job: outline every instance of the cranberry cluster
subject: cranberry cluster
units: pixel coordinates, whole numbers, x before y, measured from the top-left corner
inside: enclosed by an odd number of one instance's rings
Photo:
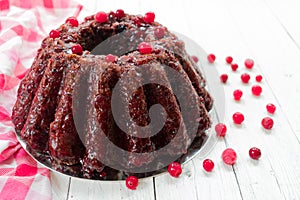
[[[235,164],[237,158],[237,154],[234,149],[228,148],[223,151],[222,155],[222,159],[225,164],[231,165]],[[227,126],[223,123],[219,123],[215,125],[215,130],[217,137],[221,138],[226,136],[227,130]],[[245,118],[244,114],[239,112],[235,112],[232,117],[234,125],[240,125],[244,122]],[[254,160],[258,160],[261,156],[261,151],[258,147],[253,147],[249,149],[249,157]],[[274,122],[271,117],[266,117],[262,119],[261,124],[264,129],[269,130],[273,128]],[[214,162],[210,159],[205,159],[203,162],[203,169],[207,172],[211,172],[214,167]],[[262,87],[258,84],[251,86],[251,91],[253,96],[258,97],[262,94]],[[225,59],[226,63],[230,65],[233,72],[236,72],[240,66],[236,63],[233,63],[233,57],[227,56]],[[251,79],[249,72],[246,72],[241,74],[240,78],[243,84],[248,85]],[[236,102],[240,101],[243,95],[243,91],[241,89],[237,89],[233,91],[233,97]],[[252,70],[254,66],[254,59],[246,59],[244,63],[246,70]],[[274,114],[276,110],[276,106],[270,103],[266,105],[266,109],[269,114]],[[229,75],[225,73],[220,75],[220,81],[225,84],[228,80]],[[207,57],[208,63],[214,63],[216,60],[216,56],[213,54],[209,54]],[[255,79],[257,83],[261,83],[262,79],[263,79],[262,75],[256,75]],[[191,56],[195,62],[198,62],[198,58],[195,56]]]

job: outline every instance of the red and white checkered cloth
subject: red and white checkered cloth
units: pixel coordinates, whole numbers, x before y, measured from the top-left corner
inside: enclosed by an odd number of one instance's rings
[[[0,200],[25,199],[30,199],[47,200],[52,198],[51,191],[51,183],[49,170],[37,164],[22,148],[15,137],[14,128],[10,118],[12,108],[16,99],[16,93],[18,84],[25,75],[31,65],[42,40],[49,32],[50,30],[59,26],[68,16],[77,16],[82,8],[79,4],[69,0],[0,0]]]

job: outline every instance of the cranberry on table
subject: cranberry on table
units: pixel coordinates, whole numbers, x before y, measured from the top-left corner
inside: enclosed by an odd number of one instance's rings
[[[252,147],[249,151],[249,155],[252,159],[257,160],[261,157],[261,150],[260,149],[256,147]]]
[[[261,86],[257,85],[253,85],[255,86],[252,86],[252,94],[256,96],[260,96],[262,92],[262,90]]]
[[[168,169],[168,173],[173,177],[177,178],[181,175],[182,171],[182,168],[180,163],[176,162],[173,162],[169,164]]]
[[[60,36],[60,32],[57,30],[51,30],[49,34],[49,37],[52,38],[58,38]]]
[[[222,83],[226,83],[228,79],[228,75],[226,74],[222,74],[220,77],[220,79]]]
[[[261,82],[263,78],[262,75],[257,75],[255,79],[256,79],[257,82]]]
[[[82,46],[80,44],[76,44],[72,46],[72,53],[76,54],[81,55],[83,51]]]
[[[209,54],[207,57],[209,63],[214,63],[215,62],[216,56],[213,54]]]
[[[108,19],[108,17],[106,13],[101,11],[102,12],[98,12],[95,16],[95,20],[99,23],[103,23],[107,21]]]
[[[268,113],[273,114],[274,114],[276,110],[276,106],[274,104],[270,103],[266,105],[266,110],[267,108]]]
[[[233,58],[231,56],[227,56],[226,59],[226,63],[231,64],[233,62]]]
[[[254,61],[251,59],[246,59],[244,63],[246,68],[248,69],[252,69],[254,65]]]
[[[135,190],[137,188],[138,184],[138,178],[134,176],[130,176],[126,178],[126,184],[127,188],[131,190]]]
[[[205,159],[203,162],[203,167],[206,172],[211,172],[214,168],[214,162],[210,159]]]
[[[245,73],[241,75],[241,79],[243,83],[247,84],[248,83],[250,79],[250,75],[247,73]]]
[[[71,26],[76,27],[78,27],[79,24],[77,19],[74,17],[70,17],[66,20],[66,24],[67,23],[71,24]]]
[[[273,128],[274,123],[273,119],[269,117],[266,117],[262,119],[261,123],[264,129],[265,128],[267,130],[269,130]]]
[[[123,18],[125,15],[124,10],[120,9],[118,9],[115,14],[115,16],[119,19]]]
[[[215,130],[217,137],[225,137],[227,130],[227,129],[226,125],[222,123],[218,123],[217,125],[216,123]]]
[[[239,101],[241,98],[243,94],[242,90],[236,89],[238,90],[234,90],[233,94],[234,98],[234,100]]]
[[[232,63],[231,66],[232,71],[236,71],[238,68],[238,64],[234,63]]]
[[[139,44],[138,47],[139,50],[141,54],[150,54],[152,52],[152,48],[151,44],[144,42],[143,42]]]
[[[244,119],[244,115],[242,113],[238,112],[234,113],[232,117],[233,119],[233,121],[234,123],[239,125],[243,123]]]
[[[164,37],[165,33],[165,29],[162,27],[157,27],[154,29],[154,33],[155,37],[159,39]]]
[[[197,56],[193,55],[194,56],[191,56],[195,63],[198,63],[199,60]]]
[[[231,148],[228,148],[224,150],[222,154],[222,159],[224,163],[228,165],[232,165],[235,164],[237,157],[237,155],[235,151]]]
[[[153,23],[155,19],[155,13],[153,12],[147,12],[144,17],[144,21],[147,23]]]

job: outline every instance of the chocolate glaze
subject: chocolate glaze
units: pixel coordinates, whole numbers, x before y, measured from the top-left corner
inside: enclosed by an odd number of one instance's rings
[[[52,57],[49,62],[41,81],[35,94],[35,96],[31,104],[31,107],[25,124],[23,128],[21,133],[21,137],[25,139],[30,147],[34,150],[40,152],[47,152],[49,133],[50,124],[54,119],[55,111],[59,101],[60,95],[58,95],[61,85],[61,83],[64,78],[65,72],[68,68],[67,60],[64,55],[60,54]]]
[[[80,68],[80,66],[74,63],[70,63],[70,66],[67,72],[66,77],[63,84],[61,96],[60,100],[55,112],[54,121],[50,124],[49,139],[49,151],[51,156],[56,163],[61,164],[72,165],[80,163],[80,159],[84,153],[84,146],[78,134],[74,123],[73,116],[72,104],[73,98],[73,91],[77,82],[79,78],[77,75]]]
[[[120,130],[119,134],[124,144],[120,146],[125,150],[132,153],[141,153],[150,152],[154,151],[154,146],[150,138],[139,138],[137,134],[141,135],[149,133],[152,130],[148,129],[142,131],[140,127],[147,126],[150,122],[147,108],[146,95],[144,92],[144,88],[140,87],[132,94],[129,92],[133,86],[142,86],[141,82],[143,78],[140,73],[136,68],[129,65],[125,66],[120,69],[121,75],[119,79],[119,84],[122,86],[119,91],[115,91],[119,94],[117,99],[124,102],[128,102],[127,105],[122,105],[121,103],[116,102],[116,105],[112,106],[117,106],[120,114],[120,121],[127,122],[123,124],[126,126],[127,130]],[[148,154],[148,155],[138,159],[136,156],[130,156],[126,160],[125,165],[128,166],[132,165],[135,166],[142,166],[143,164],[147,164],[153,160],[153,154]],[[125,115],[127,106],[129,111],[128,116]],[[130,135],[125,132],[131,133]]]
[[[99,108],[99,104],[97,104],[99,97],[98,82],[102,72],[105,70],[105,66],[95,65],[94,66],[95,62],[87,61],[84,65],[86,73],[88,71],[88,77],[86,85],[88,92],[87,100],[87,104],[86,108],[88,112],[84,121],[86,125],[85,130],[86,133],[85,138],[85,143],[86,151],[82,161],[83,165],[83,176],[86,178],[100,179],[102,170],[104,169],[105,165],[101,163],[100,155],[105,156],[106,150],[106,143],[102,140],[108,132],[111,123],[109,118],[104,118],[102,114],[101,115],[102,118],[99,124],[97,117],[97,109]],[[109,102],[101,101],[105,104],[109,104]],[[99,65],[103,59],[99,59]],[[100,132],[101,127],[103,132]],[[83,106],[82,104],[77,106]],[[108,114],[106,112],[106,117]]]

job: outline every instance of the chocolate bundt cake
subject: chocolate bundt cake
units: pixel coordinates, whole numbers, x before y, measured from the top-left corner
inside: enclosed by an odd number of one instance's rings
[[[29,151],[37,158],[57,170],[70,175],[92,179],[109,179],[121,172],[128,173],[136,173],[149,172],[155,169],[159,170],[162,162],[171,162],[183,156],[191,148],[200,148],[206,130],[211,126],[208,112],[212,107],[213,100],[205,88],[205,80],[194,62],[185,50],[184,43],[165,27],[154,21],[154,13],[147,13],[144,17],[126,14],[121,10],[108,13],[101,12],[85,18],[84,22],[79,24],[76,18],[72,17],[57,29],[50,32],[49,36],[44,39],[30,70],[19,86],[17,100],[13,109],[12,119],[18,136],[25,142]],[[111,144],[121,150],[115,150]],[[156,168],[150,168],[151,163]]]

